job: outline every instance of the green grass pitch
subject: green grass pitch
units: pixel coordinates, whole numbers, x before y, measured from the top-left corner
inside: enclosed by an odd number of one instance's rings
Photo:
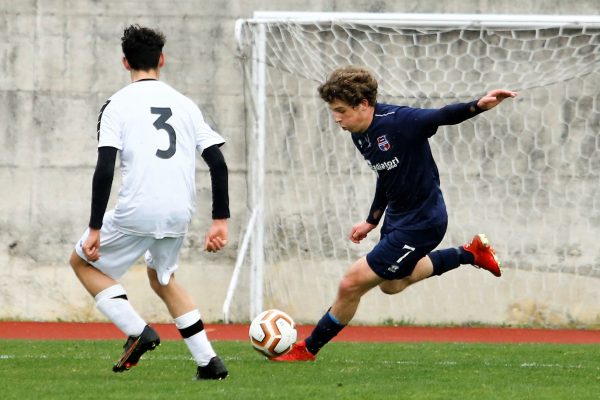
[[[508,344],[478,344],[332,343],[324,349],[315,363],[282,364],[266,361],[245,342],[215,342],[214,346],[230,370],[230,377],[224,381],[192,381],[196,367],[182,341],[166,341],[154,351],[146,354],[138,366],[127,372],[116,374],[111,371],[113,361],[120,355],[122,341],[44,341],[0,340],[0,378],[2,399],[226,399],[462,399],[537,399],[600,399],[600,345]]]

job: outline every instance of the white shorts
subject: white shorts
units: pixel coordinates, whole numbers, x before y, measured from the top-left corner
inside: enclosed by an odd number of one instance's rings
[[[89,229],[86,230],[75,246],[76,253],[84,260],[108,276],[116,280],[120,279],[139,258],[144,254],[147,267],[155,270],[161,285],[166,286],[169,282],[171,276],[178,267],[179,252],[185,237],[169,237],[158,239],[152,237],[129,235],[119,231],[113,219],[113,212],[109,211],[105,214],[100,234],[100,258],[96,261],[92,262],[87,259],[83,251],[82,247],[89,234]]]

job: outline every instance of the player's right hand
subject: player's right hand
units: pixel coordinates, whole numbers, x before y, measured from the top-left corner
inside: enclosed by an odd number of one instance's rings
[[[352,242],[358,244],[362,240],[367,237],[368,233],[376,227],[376,225],[371,224],[365,221],[361,221],[353,226],[350,233],[349,238]]]
[[[228,234],[227,219],[222,219],[220,220],[214,220],[205,237],[204,250],[211,252],[215,252],[220,250],[226,246],[228,242]]]
[[[491,91],[484,96],[478,100],[477,106],[484,110],[488,110],[498,105],[504,100],[508,98],[513,98],[517,96],[517,92],[501,89],[497,89]]]
[[[89,234],[82,246],[83,251],[88,261],[97,261],[100,257],[100,251],[99,253],[100,245],[100,230],[89,228]]]

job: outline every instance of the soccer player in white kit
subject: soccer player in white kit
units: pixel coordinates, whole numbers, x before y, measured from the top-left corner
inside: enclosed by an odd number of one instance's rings
[[[118,281],[137,259],[144,255],[151,287],[163,301],[197,364],[196,379],[222,379],[228,376],[228,371],[208,340],[200,314],[192,298],[175,279],[179,253],[195,208],[196,199],[195,176],[196,151],[200,152],[210,171],[213,198],[212,223],[205,238],[205,250],[212,252],[221,250],[227,243],[229,210],[227,165],[219,148],[224,142],[223,138],[206,124],[200,110],[191,100],[158,79],[165,60],[162,50],[165,40],[163,33],[133,24],[125,29],[122,39],[123,65],[130,72],[132,83],[115,93],[102,107],[98,120],[98,158],[92,184],[92,202],[89,226],[76,245],[70,260],[72,268],[83,285],[95,299],[97,308],[104,314],[128,337],[121,357],[112,368],[116,372],[125,371],[136,365],[143,353],[154,348],[161,342],[157,332],[145,322],[128,301],[126,293]],[[121,161],[122,183],[114,210],[106,212],[114,171],[117,152]]]

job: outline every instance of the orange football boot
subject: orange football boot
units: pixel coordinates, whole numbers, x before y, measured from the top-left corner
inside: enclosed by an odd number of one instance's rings
[[[483,234],[478,234],[473,237],[470,243],[463,245],[463,249],[474,255],[474,267],[484,269],[490,272],[497,277],[501,277],[501,263],[496,256],[495,251],[491,246],[487,237]]]
[[[287,362],[310,361],[315,361],[316,356],[309,352],[306,346],[305,340],[300,342],[295,343],[289,351],[281,356],[270,358],[271,361],[282,362]]]

